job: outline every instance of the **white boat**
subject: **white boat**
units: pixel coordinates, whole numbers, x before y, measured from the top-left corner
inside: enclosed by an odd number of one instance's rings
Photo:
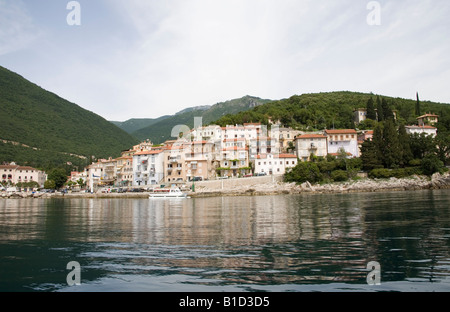
[[[187,193],[183,193],[179,188],[170,188],[172,189],[167,189],[155,190],[153,194],[152,192],[149,196],[149,198],[188,198]]]

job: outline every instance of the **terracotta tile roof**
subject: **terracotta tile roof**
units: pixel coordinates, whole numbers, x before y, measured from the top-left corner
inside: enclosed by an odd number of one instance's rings
[[[321,134],[306,134],[298,136],[297,135],[296,139],[303,139],[320,138],[326,138],[326,136]]]
[[[356,130],[352,129],[337,129],[335,130],[326,130],[324,131],[328,134],[357,134]]]
[[[135,153],[134,155],[140,156],[141,155],[152,155],[159,154],[164,151],[161,149],[157,150],[145,151],[143,151]]]

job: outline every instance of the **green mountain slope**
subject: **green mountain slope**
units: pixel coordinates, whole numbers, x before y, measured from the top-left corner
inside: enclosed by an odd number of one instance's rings
[[[110,121],[114,124],[125,131],[130,134],[138,130],[152,125],[169,117],[171,117],[168,115],[153,119],[149,118],[134,118],[123,122],[117,121]]]
[[[137,142],[135,138],[103,118],[35,85],[19,75],[0,66],[0,141],[2,145],[0,151],[0,162],[19,160],[23,163],[39,167],[60,165],[67,162],[83,158],[67,155],[72,154],[83,156],[107,157],[120,155],[121,150],[127,149]],[[20,143],[15,145],[10,142]],[[77,164],[82,165],[86,162]]]
[[[354,128],[353,115],[354,110],[360,108],[366,108],[369,98],[372,98],[376,104],[377,95],[365,93],[344,91],[340,92],[318,93],[311,94],[295,95],[289,98],[275,101],[259,106],[247,111],[236,114],[229,114],[213,122],[222,126],[229,124],[240,124],[248,122],[259,122],[268,125],[270,121],[278,121],[285,126],[301,130],[317,130],[337,128]],[[416,100],[380,96],[380,100],[384,99],[388,102],[391,109],[396,111],[398,120],[406,124],[416,124],[416,119],[415,108]],[[430,112],[440,115],[442,117],[450,115],[450,105],[421,100],[420,105],[421,113],[424,114]]]
[[[170,139],[175,139],[170,135],[174,126],[181,125],[185,125],[192,129],[194,125],[194,117],[203,117],[202,123],[205,125],[213,121],[218,119],[227,114],[233,114],[250,109],[271,101],[250,96],[245,96],[242,98],[236,99],[220,103],[210,106],[203,106],[186,109],[174,115],[147,127],[137,130],[131,134],[141,140],[150,139],[153,143],[158,144]]]

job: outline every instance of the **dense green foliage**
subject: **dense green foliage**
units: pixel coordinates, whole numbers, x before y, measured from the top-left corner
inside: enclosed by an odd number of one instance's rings
[[[61,168],[54,168],[48,172],[48,180],[54,182],[55,189],[60,189],[67,181],[68,179],[65,170]]]
[[[362,162],[360,158],[347,159],[345,153],[336,157],[329,154],[326,158],[322,157],[313,157],[311,161],[307,162],[298,162],[297,166],[287,172],[284,177],[285,182],[290,182],[301,183],[308,182],[312,183],[333,182],[333,181],[337,182],[346,181],[351,178],[355,178],[358,171],[360,171],[362,167]]]
[[[255,106],[270,102],[270,100],[266,100],[255,97],[245,96],[245,97],[228,101],[222,103],[218,103],[210,107],[200,107],[187,109],[157,122],[147,127],[138,130],[132,133],[136,137],[141,140],[150,139],[154,144],[159,144],[167,140],[171,140],[176,138],[171,136],[173,128],[178,125],[184,125],[192,129],[194,126],[194,117],[202,117],[202,124],[205,125],[209,124],[227,114],[235,114],[239,112],[247,110]]]
[[[260,122],[269,126],[269,121],[273,122],[278,121],[284,126],[291,127],[295,129],[308,131],[330,129],[355,128],[356,126],[361,129],[371,129],[374,123],[370,120],[358,126],[353,123],[353,110],[360,108],[366,108],[370,99],[372,99],[373,106],[379,113],[380,120],[384,120],[386,115],[389,119],[392,115],[392,111],[396,111],[398,122],[406,124],[415,124],[417,115],[415,113],[416,101],[407,99],[376,96],[372,94],[361,93],[343,91],[343,92],[318,93],[312,94],[295,95],[289,98],[271,102],[237,114],[230,114],[226,115],[214,122],[222,126],[229,124],[241,124],[249,122]],[[450,105],[425,101],[420,103],[422,112],[433,112],[441,116],[446,115],[450,115]]]
[[[0,156],[0,162],[13,161],[22,164],[32,165],[36,167],[44,167],[48,164],[59,166],[69,162],[81,164],[80,158],[72,157],[69,153],[86,156],[106,157],[119,155],[122,150],[127,149],[137,142],[135,138],[103,118],[61,98],[54,94],[43,89],[20,76],[0,66],[0,139],[10,142],[15,142],[39,149],[39,151],[23,147],[15,147],[10,144],[1,143]]]
[[[361,149],[361,159],[363,163],[363,169],[368,171],[386,168],[391,169],[407,168],[413,166],[421,166],[423,174],[430,175],[441,170],[445,164],[450,163],[450,147],[449,132],[444,127],[440,127],[443,131],[434,137],[424,134],[417,134],[407,135],[403,124],[396,129],[393,122],[389,120],[384,122],[380,123],[375,127],[373,139],[363,142]],[[384,174],[385,171],[375,171],[375,175]]]

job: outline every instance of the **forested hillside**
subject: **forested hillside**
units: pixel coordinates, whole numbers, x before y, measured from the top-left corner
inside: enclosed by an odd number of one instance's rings
[[[55,166],[74,161],[81,166],[86,164],[82,157],[74,157],[67,154],[74,154],[87,157],[94,156],[98,158],[120,155],[121,151],[129,148],[138,141],[135,138],[103,118],[35,85],[19,75],[0,66],[0,162],[15,161],[38,167],[44,167]],[[20,143],[15,145],[11,142]]]
[[[307,131],[337,128],[356,128],[353,119],[353,110],[360,108],[366,108],[370,98],[374,101],[375,108],[377,108],[377,97],[381,105],[383,98],[389,107],[389,109],[395,111],[399,122],[407,124],[415,124],[417,115],[416,112],[416,100],[378,96],[373,94],[350,92],[335,92],[295,95],[289,98],[271,102],[237,114],[229,114],[213,122],[222,126],[229,124],[241,124],[249,122],[260,122],[268,125],[270,121],[275,122],[279,122],[285,126]],[[432,112],[441,116],[450,115],[450,105],[425,101],[420,101],[420,113]],[[364,124],[359,127],[365,127]]]

